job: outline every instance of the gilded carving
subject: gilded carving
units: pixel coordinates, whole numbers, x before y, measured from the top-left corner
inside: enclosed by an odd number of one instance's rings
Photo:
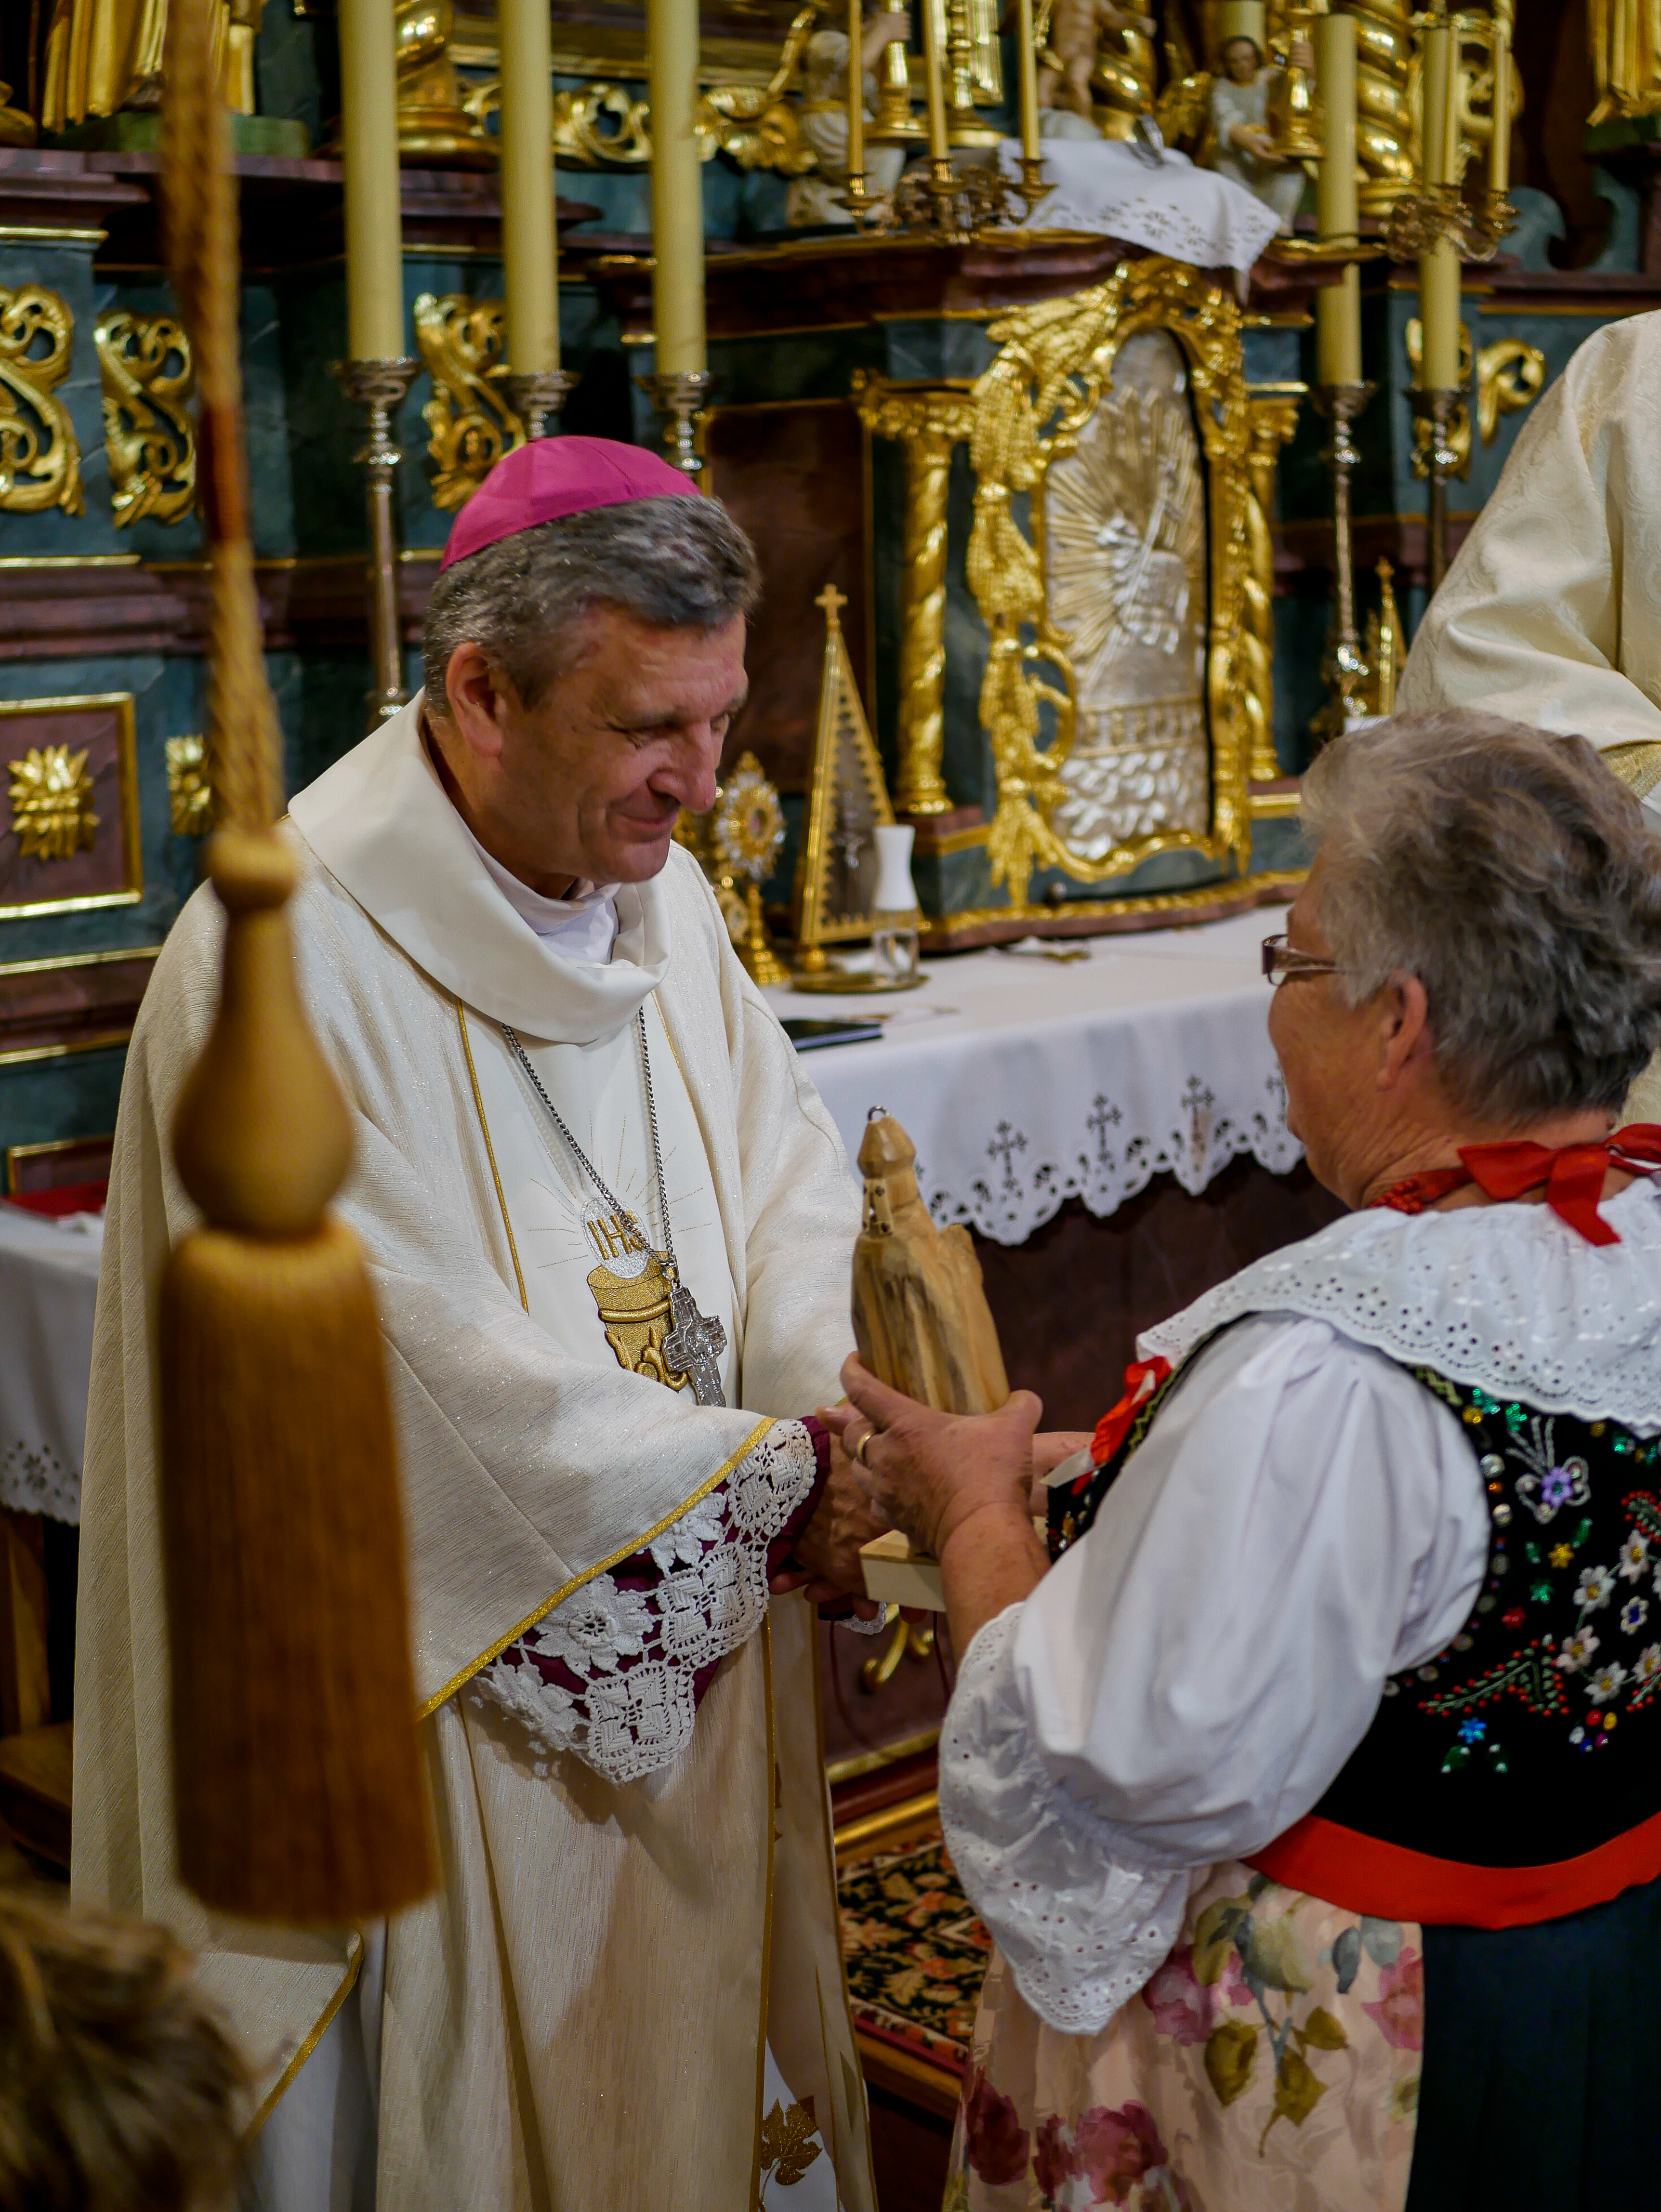
[[[1417,133],[1412,95],[1416,89],[1413,29],[1414,0],[1336,0],[1337,11],[1355,18],[1357,43],[1357,154],[1360,170],[1360,202],[1362,212],[1386,216],[1398,198],[1414,188],[1417,173]]]
[[[464,295],[422,295],[414,302],[413,317],[418,349],[433,381],[433,393],[422,411],[432,434],[427,450],[435,467],[431,495],[437,507],[451,511],[464,505],[502,454],[525,443],[525,427],[495,373],[502,364],[505,341],[505,302],[500,299],[478,301]]]
[[[1244,503],[1245,568],[1243,587],[1244,617],[1240,640],[1240,708],[1245,726],[1249,780],[1255,784],[1275,781],[1281,774],[1273,737],[1274,558],[1272,532],[1275,477],[1280,453],[1296,428],[1302,392],[1294,391],[1250,391],[1246,499]]]
[[[989,325],[1001,356],[972,389],[971,459],[977,480],[967,576],[990,635],[979,708],[997,773],[998,804],[988,842],[992,878],[1024,906],[1033,869],[1050,866],[1082,882],[1104,882],[1159,851],[1183,846],[1220,860],[1247,834],[1248,723],[1240,706],[1247,671],[1242,647],[1252,428],[1241,362],[1239,310],[1231,296],[1187,265],[1153,258],[1123,264],[1107,282],[1073,296],[1019,309]],[[1205,560],[1194,567],[1173,532],[1185,471],[1131,458],[1119,465],[1144,478],[1123,522],[1137,542],[1116,544],[1110,517],[1101,523],[1102,593],[1113,605],[1101,645],[1064,627],[1053,600],[1044,543],[1054,508],[1047,478],[1086,442],[1131,341],[1146,332],[1166,332],[1177,348],[1205,473]],[[1193,635],[1201,723],[1209,739],[1209,819],[1192,827],[1166,805],[1161,826],[1141,826],[1099,852],[1080,851],[1063,831],[1073,790],[1067,771],[1085,722],[1085,749],[1104,743],[1088,726],[1103,653],[1129,651],[1114,639],[1153,635],[1161,651],[1175,630],[1173,678]],[[1156,690],[1161,727],[1126,732],[1143,747],[1161,746],[1169,782],[1186,742],[1179,682]],[[1112,434],[1131,447],[1141,435],[1123,398]],[[1126,386],[1147,390],[1147,375],[1123,363]],[[1032,521],[1023,529],[1017,505],[1024,494]],[[1116,580],[1111,563],[1122,550],[1125,570]]]
[[[188,335],[173,314],[141,315],[118,308],[105,312],[95,326],[114,523],[119,528],[147,515],[165,524],[184,520],[193,509],[195,496],[195,441],[188,403],[195,393],[195,373]]]
[[[694,119],[702,161],[724,151],[745,170],[761,168],[794,177],[813,168],[817,158],[802,133],[798,109],[788,95],[798,76],[820,4],[814,0],[793,20],[770,78],[763,85],[726,84],[709,87],[699,97]],[[557,161],[564,167],[646,166],[651,158],[649,103],[618,82],[602,80],[556,92],[553,97],[553,144]],[[500,103],[500,79],[493,77],[476,84],[465,97],[465,109],[480,126]]]
[[[1495,441],[1502,416],[1524,410],[1544,387],[1546,364],[1542,350],[1515,337],[1497,340],[1474,351],[1469,326],[1462,322],[1460,332],[1460,387],[1468,392],[1474,373],[1477,392],[1477,425],[1484,447]],[[1468,480],[1472,452],[1472,427],[1469,407],[1463,397],[1454,410],[1447,441],[1457,459],[1454,474]],[[1415,421],[1414,474],[1421,478],[1428,477],[1433,428],[1428,419],[1421,416]],[[1418,317],[1409,320],[1405,333],[1406,356],[1416,383],[1422,360],[1422,331]]]
[[[21,856],[46,861],[72,859],[77,852],[93,848],[100,817],[92,810],[93,781],[88,771],[88,748],[73,750],[63,744],[30,749],[21,758],[8,763],[12,824]]]
[[[924,815],[948,811],[952,804],[941,773],[944,741],[943,703],[947,542],[947,496],[952,449],[971,437],[975,412],[967,386],[896,386],[857,372],[853,382],[862,422],[869,433],[900,442],[904,458],[905,494],[902,556],[905,580],[899,672],[898,771],[891,802],[899,814]]]
[[[1614,119],[1644,118],[1661,111],[1661,8],[1657,0],[1589,0],[1588,38],[1597,100],[1588,121],[1595,126]]]
[[[167,738],[165,748],[172,830],[175,836],[201,836],[213,825],[214,796],[210,779],[204,738],[201,734],[186,734]]]
[[[36,513],[55,507],[75,515],[84,511],[78,444],[68,411],[54,393],[70,367],[74,316],[63,297],[46,287],[33,284],[0,289],[0,511]]]

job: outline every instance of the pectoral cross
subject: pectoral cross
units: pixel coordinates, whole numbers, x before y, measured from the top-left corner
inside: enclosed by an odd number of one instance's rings
[[[724,1328],[717,1318],[702,1316],[690,1291],[677,1284],[671,1292],[671,1308],[674,1326],[663,1340],[662,1356],[671,1372],[689,1376],[696,1400],[701,1405],[726,1405],[718,1365],[727,1343]]]

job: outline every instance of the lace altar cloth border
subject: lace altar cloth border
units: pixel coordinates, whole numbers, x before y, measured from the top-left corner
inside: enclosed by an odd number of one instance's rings
[[[902,998],[769,994],[780,1016],[888,1015],[880,1040],[812,1051],[803,1061],[854,1158],[872,1106],[894,1113],[916,1143],[921,1187],[937,1223],[964,1222],[998,1243],[1020,1245],[1072,1196],[1104,1218],[1164,1171],[1196,1195],[1237,1155],[1249,1153],[1272,1173],[1290,1171],[1303,1152],[1285,1125],[1285,1090],[1266,1030],[1269,992],[1261,977],[1259,945],[1283,924],[1277,907],[1197,927],[1085,940],[1088,957],[1070,963],[990,951],[927,963],[928,985]]]
[[[0,1203],[0,1507],[42,1514],[77,1526],[98,1271],[102,1242],[102,1218],[80,1214],[56,1222]]]
[[[1159,167],[1147,163],[1118,141],[1044,137],[1041,148],[1050,191],[1033,212],[1031,225],[1048,230],[1103,233],[1202,268],[1229,267],[1244,275],[1279,229],[1279,216],[1245,187],[1214,172],[1197,167],[1182,153],[1169,149]],[[1007,177],[1019,180],[1019,143],[1006,139],[1000,146],[1000,163]]]

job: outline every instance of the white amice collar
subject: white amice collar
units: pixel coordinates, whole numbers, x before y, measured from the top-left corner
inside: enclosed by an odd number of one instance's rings
[[[606,956],[589,949],[561,951],[562,927],[545,936],[511,903],[442,787],[420,735],[421,693],[290,801],[289,818],[320,862],[406,954],[435,981],[485,1018],[508,1024],[533,1041],[587,1044],[607,1041],[621,1030],[666,975],[671,952],[668,902],[660,879],[614,888],[615,939]],[[673,847],[667,865],[697,865]]]
[[[1661,1432],[1661,1194],[1653,1180],[1640,1178],[1602,1206],[1620,1243],[1597,1248],[1541,1204],[1503,1203],[1408,1216],[1384,1208],[1359,1212],[1245,1269],[1138,1339],[1140,1352],[1177,1361],[1214,1329],[1248,1315],[1282,1313],[1323,1320],[1348,1337],[1407,1364],[1427,1365],[1463,1384],[1520,1399],[1543,1412],[1611,1419],[1646,1434]]]

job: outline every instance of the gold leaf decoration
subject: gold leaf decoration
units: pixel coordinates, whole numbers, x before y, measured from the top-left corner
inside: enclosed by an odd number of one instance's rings
[[[41,285],[27,285],[0,289],[0,510],[31,514],[56,507],[76,515],[84,509],[78,445],[69,412],[54,394],[70,367],[74,326],[73,313],[62,296]]]
[[[119,528],[147,515],[167,524],[185,520],[194,507],[196,462],[194,430],[187,407],[195,392],[195,371],[188,337],[177,318],[168,313],[145,316],[117,308],[102,314],[95,327],[114,520]]]
[[[213,825],[214,797],[208,773],[204,738],[199,734],[186,734],[167,738],[165,748],[172,830],[177,836],[200,836]]]
[[[432,434],[427,451],[435,467],[431,495],[440,509],[454,510],[465,505],[501,456],[526,442],[525,426],[493,373],[502,365],[505,342],[505,302],[500,299],[478,300],[459,294],[440,296],[423,293],[415,301],[413,313],[418,348],[433,381],[433,395],[422,411]]]
[[[93,781],[87,770],[88,749],[71,751],[65,744],[31,748],[21,759],[9,763],[12,822],[21,856],[46,861],[71,859],[79,850],[92,848],[100,817],[92,811]]]
[[[776,2180],[782,2187],[793,2187],[821,2153],[811,2098],[783,2108],[776,2100],[764,2120],[761,2138],[762,2187],[758,2203],[764,2203],[768,2179]]]

